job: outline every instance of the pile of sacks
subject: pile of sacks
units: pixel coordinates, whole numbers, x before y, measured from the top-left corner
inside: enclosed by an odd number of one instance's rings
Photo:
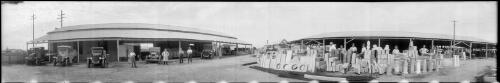
[[[308,52],[307,55],[298,55],[291,50],[280,50],[278,51],[269,51],[262,55],[260,55],[258,62],[260,67],[273,69],[278,70],[290,71],[305,72],[315,72],[316,67],[315,60],[316,56],[310,56],[314,54],[314,52]]]

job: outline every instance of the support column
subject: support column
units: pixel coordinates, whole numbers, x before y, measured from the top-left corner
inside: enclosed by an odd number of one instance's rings
[[[325,53],[324,53],[326,49],[326,48],[325,44],[326,46],[325,42],[326,44],[324,37],[323,39],[323,47],[322,54],[321,55],[325,56]]]
[[[485,54],[487,59],[488,57],[488,44],[486,42],[485,46],[486,44]]]
[[[470,53],[470,59],[472,59],[473,52],[472,47],[472,42],[470,42],[470,47],[469,45],[470,49],[469,47]]]
[[[81,62],[80,61],[80,52],[79,45],[80,47],[79,42],[78,40],[77,42],[77,47],[76,45],[77,49],[77,63]]]
[[[29,49],[28,45],[29,47],[29,43],[26,43],[26,51],[27,53]],[[29,56],[29,53],[28,54]]]
[[[304,46],[304,40],[301,40],[301,45]]]
[[[238,56],[238,54],[237,54],[239,50],[238,49],[238,43],[234,43],[236,44],[236,49],[235,47],[236,52],[235,55]]]
[[[344,48],[348,49],[347,48],[347,45],[346,47],[347,43],[346,38],[344,38],[344,42],[343,45],[344,43]],[[350,56],[350,55],[349,54],[349,56]]]
[[[379,44],[381,44],[380,39],[379,37],[378,40],[378,47],[382,46]]]
[[[119,53],[119,49],[120,51],[119,46],[119,40],[117,40],[116,43],[117,51],[116,49],[117,54],[116,52],[117,56],[117,59],[119,63],[120,61],[120,56],[118,55]]]
[[[250,45],[251,53],[254,54],[255,50],[254,48],[253,50],[253,45],[251,43]]]
[[[434,48],[434,40],[431,40],[431,49]]]
[[[179,39],[178,46],[179,50],[178,51],[182,50],[181,47],[181,41]],[[178,53],[180,57],[180,52],[178,52]],[[182,56],[181,55],[181,57],[182,57]]]

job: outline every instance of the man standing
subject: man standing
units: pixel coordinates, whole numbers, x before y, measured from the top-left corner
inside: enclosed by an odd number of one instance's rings
[[[423,47],[419,50],[421,55],[423,56],[427,56],[428,50],[425,46],[424,44]]]
[[[169,57],[169,53],[166,48],[165,48],[163,52],[162,53],[163,59],[162,60],[163,64],[168,64],[168,62],[167,62]]]
[[[330,45],[329,50],[330,55],[327,60],[327,66],[328,64],[327,69],[328,70],[334,70],[334,67],[332,67],[336,64],[335,61],[337,61],[337,56],[336,45],[332,42],[330,42],[331,47]]]
[[[183,48],[179,48],[179,59],[180,63],[183,63],[184,54],[185,54],[183,50],[181,49]]]
[[[400,52],[397,45],[396,45],[393,50],[392,53],[394,55],[396,55],[400,53]]]
[[[188,59],[188,63],[192,63],[192,55],[193,57],[192,52],[193,52],[191,48],[192,47],[188,47],[187,54]],[[191,43],[191,45],[192,45],[192,44]]]
[[[351,47],[350,47],[348,51],[348,55],[350,56],[350,60],[348,62],[352,65],[354,63],[357,56],[356,55],[357,47],[356,49],[354,42]]]
[[[345,49],[341,44],[340,48],[341,46],[340,51],[341,49],[341,57],[343,58],[342,62],[344,63],[348,63],[348,59],[346,47]]]
[[[133,68],[137,68],[135,59],[136,55],[133,50],[130,49],[129,52],[130,50],[129,57],[129,62],[131,62],[131,67]]]

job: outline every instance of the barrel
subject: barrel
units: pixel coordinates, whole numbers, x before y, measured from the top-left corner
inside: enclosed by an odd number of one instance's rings
[[[423,59],[422,62],[421,67],[422,65],[422,70],[421,68],[422,71],[420,72],[424,73],[427,72],[427,59]]]
[[[414,65],[416,65],[415,69],[415,73],[418,74],[422,73],[421,72],[421,66],[422,60],[416,60],[416,64]]]
[[[408,61],[409,60],[403,60],[402,73],[403,74],[408,74],[408,69],[409,71],[408,66],[409,68]]]

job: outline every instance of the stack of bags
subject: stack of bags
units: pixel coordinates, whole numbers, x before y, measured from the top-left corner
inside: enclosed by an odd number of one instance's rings
[[[418,51],[416,46],[410,46],[408,50],[409,62],[408,60],[409,64],[408,62],[409,70],[408,70],[409,72],[407,73],[416,73],[417,64],[417,60],[416,60],[418,55]]]

